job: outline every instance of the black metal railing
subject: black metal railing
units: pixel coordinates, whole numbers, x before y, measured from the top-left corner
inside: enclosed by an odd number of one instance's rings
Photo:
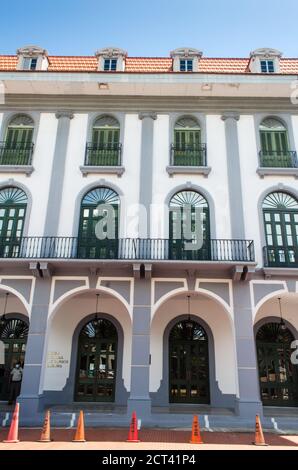
[[[171,144],[171,165],[178,166],[207,166],[207,157],[206,144],[202,143],[198,144]]]
[[[96,144],[90,142],[86,144],[85,165],[88,166],[121,166],[121,151],[122,147],[120,143],[116,143]]]
[[[294,247],[274,246],[264,246],[263,249],[264,267],[275,267],[294,268],[298,268],[298,248],[293,246]]]
[[[32,158],[34,145],[33,143],[19,142],[12,144],[13,143],[0,142],[0,165],[32,165]]]
[[[260,167],[284,168],[298,168],[298,162],[297,155],[296,151],[265,151],[261,150],[259,153],[259,157]]]
[[[255,258],[253,240],[236,240],[214,239],[203,242],[202,246],[198,249],[194,246],[191,250],[186,244],[188,240],[150,239],[139,239],[125,238],[113,240],[103,240],[72,237],[32,237],[10,238],[0,237],[0,258],[50,259],[99,259],[132,260],[181,260],[227,262],[253,262]]]

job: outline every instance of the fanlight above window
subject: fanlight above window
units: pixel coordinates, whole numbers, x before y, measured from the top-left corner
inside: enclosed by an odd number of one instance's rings
[[[117,331],[114,325],[109,321],[105,319],[99,318],[96,323],[92,320],[84,326],[80,334],[80,337],[95,338],[117,339]]]
[[[184,320],[176,324],[172,329],[169,336],[169,341],[182,340],[192,340],[207,341],[208,339],[207,335],[203,327],[196,322],[192,321]]]
[[[182,117],[177,120],[175,124],[175,129],[180,130],[184,129],[184,130],[188,129],[199,130],[200,128],[200,126],[196,119],[186,116],[187,117]]]
[[[287,210],[289,210],[293,209],[296,210],[298,209],[298,201],[293,197],[287,193],[283,192],[273,192],[268,195],[264,200],[262,205],[263,209]]]
[[[119,123],[115,117],[106,115],[105,116],[98,117],[94,123],[93,128],[115,128],[119,129],[120,127]]]
[[[185,190],[175,194],[172,198],[170,202],[170,206],[171,208],[178,207],[182,207],[186,205],[190,205],[193,207],[197,207],[208,208],[208,204],[206,200],[200,193],[190,190]]]
[[[84,205],[94,205],[96,206],[100,204],[106,204],[119,205],[120,202],[119,197],[117,193],[111,189],[106,187],[99,187],[101,188],[96,188],[87,193],[84,197],[82,201],[83,206]]]
[[[275,343],[277,342],[290,343],[295,339],[287,327],[284,331],[281,327],[280,322],[270,322],[260,327],[257,333],[256,337],[257,341],[268,343]]]
[[[261,122],[260,126],[260,130],[263,131],[286,131],[286,128],[282,122],[275,118],[268,117]]]
[[[21,115],[14,116],[10,122],[9,123],[9,127],[34,127],[34,123],[33,119],[29,116],[24,114],[19,114]]]
[[[23,321],[18,319],[8,319],[5,324],[0,330],[0,339],[2,340],[13,339],[26,339],[28,335],[29,328],[27,324]]]
[[[18,188],[14,187],[8,187],[1,190],[0,191],[0,204],[26,204],[28,200],[27,196],[24,191]]]

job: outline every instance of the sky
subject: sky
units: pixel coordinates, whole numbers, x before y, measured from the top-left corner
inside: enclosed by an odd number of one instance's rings
[[[271,47],[282,51],[286,57],[298,57],[297,26],[298,0],[12,0],[0,0],[0,54],[14,54],[17,48],[31,44],[38,45],[48,50],[50,55],[93,55],[97,49],[108,46],[115,46],[127,50],[129,56],[168,56],[170,51],[178,47],[194,47],[203,51],[204,56],[219,57],[247,57],[251,50],[262,47]]]

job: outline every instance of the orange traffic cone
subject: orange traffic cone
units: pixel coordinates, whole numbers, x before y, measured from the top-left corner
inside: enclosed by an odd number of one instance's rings
[[[138,438],[137,419],[137,418],[135,410],[132,414],[132,417],[129,429],[129,432],[127,442],[135,442],[133,443],[140,442],[140,441]]]
[[[41,436],[38,442],[51,442],[50,433],[50,412],[49,409],[46,413],[43,428],[41,434]]]
[[[85,437],[84,417],[83,411],[81,409],[79,416],[77,428],[75,435],[75,436],[72,442],[86,442]]]
[[[266,444],[264,437],[261,423],[259,415],[256,415],[255,435],[255,440],[253,443],[254,445],[259,446],[266,446],[269,444]]]
[[[19,441],[18,437],[19,417],[19,403],[16,403],[15,409],[13,414],[11,423],[7,439],[2,442],[9,443],[18,443]]]
[[[203,444],[200,433],[200,429],[198,417],[196,414],[193,419],[192,430],[192,434],[191,439],[189,442],[193,444]]]

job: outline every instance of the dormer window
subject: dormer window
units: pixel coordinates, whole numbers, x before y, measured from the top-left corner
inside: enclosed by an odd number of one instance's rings
[[[113,59],[105,58],[104,61],[104,71],[116,71],[117,69],[117,59]]]
[[[202,55],[202,52],[196,49],[192,48],[180,48],[173,50],[170,54],[173,60],[173,72],[197,72],[199,69],[199,62]]]
[[[264,73],[274,73],[274,61],[272,60],[261,60],[260,62],[261,68],[261,72]]]
[[[23,62],[23,70],[36,70],[37,66],[37,58],[24,57]]]
[[[119,48],[112,47],[109,47],[98,50],[95,54],[98,59],[98,71],[102,71],[111,72],[119,71],[120,72],[125,70],[125,61],[127,54],[127,52]]]
[[[183,72],[192,72],[193,70],[193,60],[191,59],[180,59],[180,71]]]
[[[261,48],[251,52],[250,57],[249,68],[250,72],[255,73],[271,74],[275,73],[279,73],[280,67],[280,59],[282,55],[280,51],[273,49],[265,48]]]

